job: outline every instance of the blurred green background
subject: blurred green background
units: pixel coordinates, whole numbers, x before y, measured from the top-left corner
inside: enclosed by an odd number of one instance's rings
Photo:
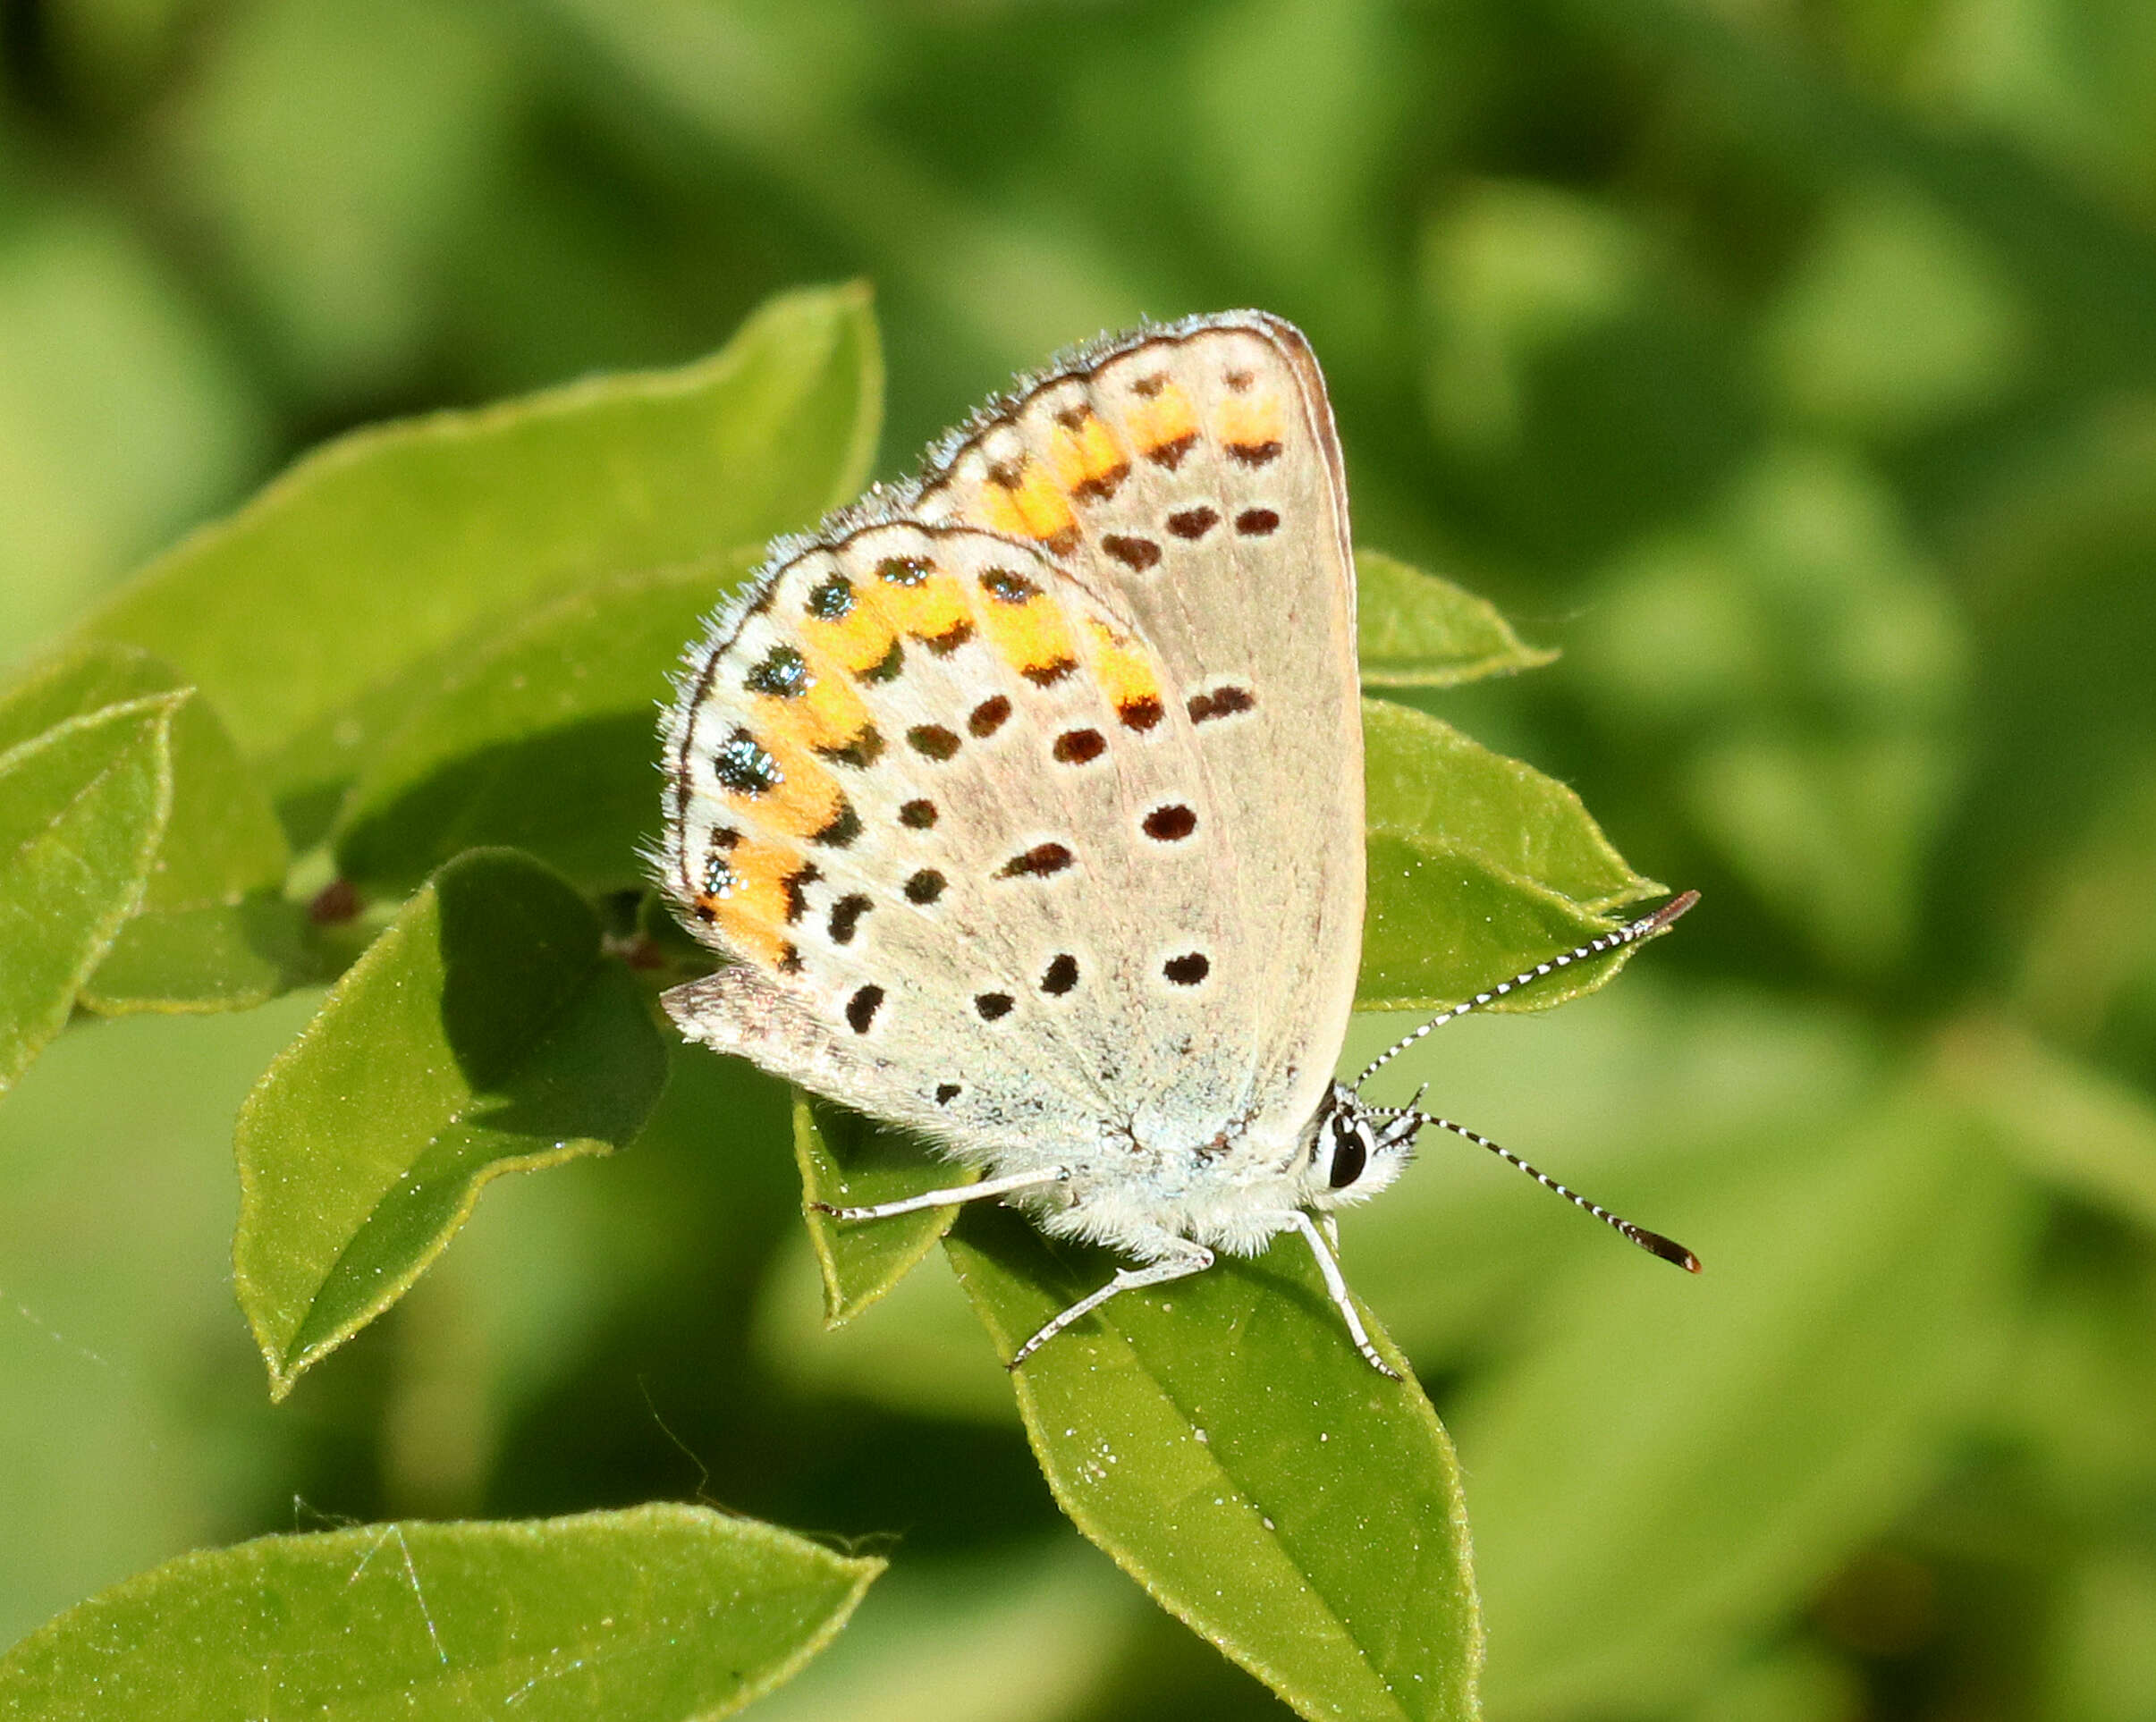
[[[1707,901],[1610,992],[1548,1017],[1458,1025],[1403,1062],[1399,1081],[1703,1254],[1699,1282],[1663,1274],[1497,1168],[1433,1142],[1405,1186],[1345,1228],[1349,1277],[1416,1357],[1461,1447],[1491,1637],[1489,1708],[1497,1718],[2151,1719],[2156,1687],[2156,10],[2141,0],[1467,0],[1115,4],[1111,0],[0,0],[0,665],[30,654],[136,561],[347,426],[707,351],[772,291],[858,274],[875,283],[892,372],[886,473],[1018,367],[1137,317],[1260,304],[1307,331],[1332,379],[1361,540],[1496,598],[1558,666],[1428,706],[1577,786],[1632,863]],[[229,1287],[232,1112],[312,998],[234,1017],[115,1020],[71,1032],[0,1108],[0,1643],[116,1579],[198,1543],[402,1514],[522,1515],[693,1495],[898,1555],[838,1648],[757,1715],[1029,1722],[1287,1713],[1141,1598],[1054,1513],[982,1337],[936,1263],[844,1335],[820,1338],[779,1092],[701,1054],[681,1059],[659,1119],[634,1152],[504,1184],[412,1297],[274,1412]]]

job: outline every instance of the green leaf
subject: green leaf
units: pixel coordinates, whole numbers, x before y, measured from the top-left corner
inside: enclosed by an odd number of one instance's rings
[[[841,1556],[770,1525],[696,1507],[666,1504],[535,1522],[380,1524],[324,1533],[266,1537],[232,1548],[190,1553],[131,1579],[49,1622],[0,1659],[0,1717],[47,1721],[152,1716],[173,1722],[224,1722],[244,1714],[365,1722],[388,1716],[512,1715],[523,1722],[606,1716],[613,1722],[710,1722],[782,1684],[836,1634],[885,1563]]]
[[[173,719],[187,695],[167,694],[118,704],[63,722],[0,754],[0,1093],[4,1093],[66,1019],[79,991],[143,899],[172,803],[171,737]]]
[[[1610,844],[1572,790],[1518,761],[1492,753],[1439,721],[1400,705],[1365,700],[1363,706],[1366,759],[1369,891],[1357,1003],[1365,1009],[1430,1009],[1464,999],[1541,958],[1585,942],[1619,924],[1609,911],[1662,892],[1665,888],[1634,873]],[[1629,949],[1574,967],[1496,1005],[1498,1009],[1545,1009],[1602,986],[1633,953]]]
[[[826,1325],[840,1326],[888,1293],[948,1232],[960,1210],[952,1205],[875,1221],[845,1222],[813,1205],[867,1206],[974,1181],[977,1174],[940,1158],[926,1142],[798,1093],[793,1112],[795,1154],[802,1173],[804,1217],[823,1277]]]
[[[1450,1442],[1417,1385],[1382,1378],[1357,1354],[1305,1248],[1290,1238],[1253,1263],[1233,1260],[1171,1287],[1125,1294],[1040,1349],[1014,1377],[1030,1442],[1063,1511],[1170,1610],[1310,1718],[1470,1718],[1482,1642],[1458,1468]],[[1118,1263],[1103,1251],[1053,1248],[1019,1214],[969,1211],[947,1245],[957,1271],[1006,1356],[1049,1317],[1106,1279]],[[1377,1345],[1405,1372],[1405,1365],[1373,1322]]]
[[[1584,910],[1601,914],[1663,892],[1667,888],[1634,872],[1609,842],[1573,790],[1520,762],[1492,752],[1437,719],[1389,701],[1363,701],[1368,824],[1372,829],[1410,833],[1429,844],[1454,847],[1487,857],[1492,865],[1563,896]]]
[[[709,612],[753,566],[758,553],[740,552],[687,568],[621,578],[557,599],[408,688],[410,717],[372,757],[347,798],[333,835],[340,871],[362,887],[402,892],[463,848],[499,843],[532,851],[592,893],[636,886],[647,877],[637,848],[655,836],[661,807],[655,715],[684,651]]]
[[[179,707],[171,730],[173,805],[144,907],[145,913],[238,902],[249,893],[281,888],[290,854],[273,810],[216,713],[198,696]],[[91,642],[48,662],[9,691],[0,706],[0,749],[63,719],[114,705],[179,690],[185,685],[172,667],[133,647]]]
[[[493,1178],[623,1145],[640,1129],[664,1082],[664,1047],[632,977],[601,952],[598,922],[588,905],[560,876],[513,851],[476,851],[446,866],[333,988],[310,1027],[273,1063],[241,1111],[236,1140],[242,1197],[233,1255],[238,1292],[280,1398],[304,1370],[393,1304],[441,1252]]]
[[[279,898],[290,859],[286,840],[265,792],[214,712],[199,696],[180,706],[172,727],[173,805],[140,913],[124,924],[110,953],[81,993],[80,1003],[101,1013],[252,1008],[287,988],[304,968],[300,911]],[[40,666],[0,700],[0,747],[52,722],[116,703],[179,689],[182,681],[171,667],[132,647],[91,642]]]
[[[1359,549],[1356,553],[1360,675],[1365,686],[1449,688],[1495,675],[1511,674],[1555,662],[1557,651],[1526,646],[1493,604],[1450,582],[1382,553]]]
[[[1615,928],[1616,919],[1585,913],[1567,899],[1494,865],[1467,849],[1375,831],[1367,844],[1369,891],[1357,1003],[1359,1009],[1430,1012],[1469,998],[1549,955],[1567,951]],[[1484,1008],[1497,1011],[1533,1011],[1551,1008],[1601,986],[1633,953],[1628,950],[1578,964]]]
[[[82,991],[79,1000],[85,1008],[107,1016],[149,1012],[175,1013],[249,1009],[317,975],[320,960],[309,948],[304,907],[280,897],[259,894],[233,905],[212,904],[140,914],[123,925],[112,949]]]
[[[785,294],[764,306],[719,354],[678,371],[594,379],[502,405],[358,433],[314,453],[228,520],[196,535],[155,562],[84,625],[89,637],[136,643],[170,661],[210,697],[249,756],[265,761],[280,799],[341,786],[405,712],[395,698],[365,698],[461,638],[485,617],[510,613],[545,594],[608,573],[676,564],[799,527],[858,494],[873,455],[881,409],[881,362],[867,289],[858,286]]]

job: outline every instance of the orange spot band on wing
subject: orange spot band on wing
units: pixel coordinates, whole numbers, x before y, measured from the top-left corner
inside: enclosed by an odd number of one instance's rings
[[[1123,637],[1100,620],[1088,618],[1086,629],[1092,637],[1091,670],[1110,704],[1119,711],[1161,699],[1161,683],[1148,656],[1136,642]]]
[[[1058,665],[1067,668],[1075,665],[1074,639],[1060,605],[1045,593],[1036,589],[1018,604],[990,595],[979,605],[979,614],[992,650],[1020,674],[1053,671]]]
[[[1278,395],[1270,393],[1246,396],[1230,395],[1222,399],[1215,409],[1214,435],[1219,443],[1230,448],[1250,448],[1281,443],[1284,433],[1284,418]]]
[[[1112,432],[1095,414],[1086,410],[1074,426],[1060,425],[1051,437],[1047,452],[1048,463],[1059,485],[1069,494],[1105,497],[1112,494],[1129,471],[1129,462]]]
[[[1152,457],[1161,451],[1187,443],[1198,432],[1197,414],[1188,394],[1174,382],[1166,382],[1150,397],[1132,401],[1127,412],[1127,426],[1132,440],[1142,452]]]
[[[1029,537],[1060,550],[1075,542],[1078,522],[1070,502],[1053,476],[1040,463],[1027,459],[1019,472],[1016,485],[1007,485],[992,478],[983,485],[976,506],[982,525],[1010,536]]]
[[[811,748],[841,748],[856,741],[869,722],[867,708],[846,676],[811,670],[807,687],[800,694],[786,698],[758,695],[754,701],[755,730],[759,736],[772,738],[774,742]]]
[[[894,642],[894,631],[875,595],[865,589],[856,593],[849,612],[834,620],[806,616],[799,624],[799,638],[813,667],[820,670],[831,669],[854,678],[883,663]]]
[[[754,740],[768,753],[776,766],[776,780],[769,787],[752,791],[725,790],[727,804],[735,811],[736,821],[790,838],[808,839],[834,823],[845,810],[845,798],[829,769],[817,760],[799,734],[766,730],[757,733]]]
[[[714,910],[718,927],[743,955],[769,967],[779,967],[791,947],[787,933],[791,898],[787,883],[803,866],[801,855],[784,846],[751,841],[736,845],[725,857],[727,876],[722,892],[699,895],[698,903]]]
[[[938,570],[909,585],[884,584],[876,594],[877,604],[893,627],[916,638],[931,639],[948,636],[954,629],[972,619],[965,590],[952,575]]]

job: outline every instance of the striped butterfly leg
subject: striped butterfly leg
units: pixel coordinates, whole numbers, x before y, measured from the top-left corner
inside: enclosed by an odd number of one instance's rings
[[[1378,1353],[1352,1300],[1336,1258],[1337,1233],[1327,1214],[1324,1226],[1299,1209],[1284,1217],[1301,1235],[1315,1256],[1330,1297],[1341,1314],[1352,1339],[1362,1357],[1382,1374],[1395,1380],[1403,1379]]]
[[[1050,1339],[1121,1292],[1162,1284],[1205,1271],[1215,1263],[1215,1252],[1188,1239],[1163,1233],[1159,1241],[1166,1251],[1162,1259],[1141,1267],[1120,1269],[1108,1282],[1055,1315],[1019,1347],[1005,1366],[1013,1371]]]
[[[967,1186],[934,1190],[882,1204],[865,1207],[841,1207],[818,1201],[808,1205],[842,1220],[852,1221],[881,1220],[934,1208],[989,1199],[1061,1182],[1069,1177],[1067,1169],[1053,1168],[1046,1170],[1014,1174]]]

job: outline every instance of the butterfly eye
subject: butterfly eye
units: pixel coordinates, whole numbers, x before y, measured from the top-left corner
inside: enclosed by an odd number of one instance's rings
[[[1336,1190],[1345,1188],[1356,1182],[1365,1170],[1367,1161],[1367,1148],[1360,1133],[1342,1133],[1336,1139],[1328,1179],[1330,1187]]]

